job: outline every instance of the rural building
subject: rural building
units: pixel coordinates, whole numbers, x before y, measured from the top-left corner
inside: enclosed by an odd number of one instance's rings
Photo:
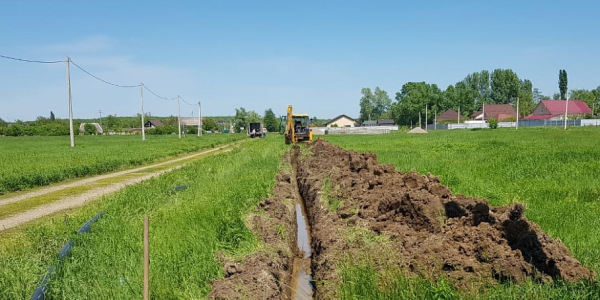
[[[181,120],[181,124],[187,126],[198,126],[199,118],[197,117],[181,117],[180,120]]]
[[[376,120],[368,121],[370,120],[366,120],[361,123],[361,126],[375,126],[377,125],[377,121]]]
[[[457,121],[459,117],[457,112],[451,109],[449,109],[437,117],[436,118],[437,122],[450,121]]]
[[[164,126],[164,125],[161,121],[155,120],[149,120],[151,121],[147,121],[144,125],[145,128],[154,128]]]
[[[355,127],[356,121],[352,118],[349,117],[345,115],[341,115],[328,121],[325,124],[326,127]]]
[[[500,122],[504,121],[510,118],[515,118],[516,120],[517,115],[515,110],[512,105],[506,104],[484,104],[484,107],[480,110],[471,115],[472,120],[488,120],[492,118],[496,119]]]
[[[538,104],[533,111],[532,114],[522,119],[524,120],[563,120],[565,112],[566,100],[541,100]],[[567,115],[571,118],[582,118],[586,114],[590,114],[593,112],[586,103],[582,101],[578,100],[569,100],[568,102]]]
[[[394,126],[395,124],[394,120],[392,119],[379,119],[381,120],[377,120],[377,126]]]

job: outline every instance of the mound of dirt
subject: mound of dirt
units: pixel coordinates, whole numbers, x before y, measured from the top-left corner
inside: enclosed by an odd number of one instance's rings
[[[338,267],[351,256],[365,250],[365,245],[349,238],[347,233],[359,228],[385,240],[376,248],[379,253],[370,253],[363,257],[370,257],[375,266],[397,265],[409,274],[435,279],[443,276],[458,288],[469,290],[481,289],[490,284],[509,281],[517,283],[530,278],[547,282],[561,277],[565,281],[596,278],[596,274],[581,265],[559,241],[553,239],[523,215],[524,207],[518,204],[507,207],[491,207],[486,200],[453,194],[448,188],[442,185],[437,177],[430,175],[422,176],[415,172],[403,173],[396,171],[392,165],[379,164],[373,153],[359,154],[353,151],[347,151],[318,139],[313,145],[310,156],[303,155],[298,163],[297,177],[299,191],[305,202],[311,227],[313,252],[312,268],[315,282],[325,282],[329,284],[316,287],[317,299],[337,299],[335,286],[341,276]]]
[[[427,131],[419,127],[416,127],[414,128],[407,132],[409,133],[428,133]]]

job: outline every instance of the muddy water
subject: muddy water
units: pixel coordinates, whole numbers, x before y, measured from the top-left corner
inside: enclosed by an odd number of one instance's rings
[[[312,277],[310,267],[310,258],[312,254],[312,250],[310,244],[310,230],[306,216],[305,209],[303,203],[296,203],[296,210],[297,236],[298,257],[294,258],[293,272],[292,277],[292,299],[303,300],[312,299],[313,293],[313,287],[311,283]]]

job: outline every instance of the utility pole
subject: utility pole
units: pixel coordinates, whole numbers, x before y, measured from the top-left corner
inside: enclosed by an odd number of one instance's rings
[[[482,119],[485,124],[485,102],[483,102],[482,111]]]
[[[458,116],[457,114],[458,119],[458,123],[456,124],[460,124],[460,105],[458,108]]]
[[[99,114],[100,118],[99,123],[101,127],[102,125],[102,110],[99,110]]]
[[[70,134],[70,138],[71,148],[75,147],[74,136],[73,122],[72,101],[71,87],[70,76],[70,57],[67,56],[66,59],[67,69],[66,67],[67,75],[68,96],[69,114],[69,122]]]
[[[180,140],[181,138],[181,125],[180,108],[180,97],[178,94],[177,98],[178,108],[178,134]]]
[[[568,90],[567,88],[566,95],[566,102],[565,109],[564,124],[564,128],[566,131],[567,127],[568,110],[568,101],[569,99]]]
[[[202,136],[202,114],[201,107],[201,103],[199,100],[198,104],[199,110],[198,130],[198,137]]]
[[[142,137],[142,141],[145,141],[145,126],[144,115],[145,117],[143,102],[143,88],[144,86],[142,82],[140,85],[141,109],[141,127]]]
[[[517,110],[516,125],[516,130],[518,130],[519,124],[519,97],[517,97]]]
[[[426,104],[425,120],[425,129],[427,132],[428,128],[428,107]]]

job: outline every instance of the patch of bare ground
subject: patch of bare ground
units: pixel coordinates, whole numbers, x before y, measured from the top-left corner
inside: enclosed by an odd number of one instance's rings
[[[501,282],[519,283],[529,279],[545,282],[560,278],[568,282],[596,278],[596,274],[580,264],[560,241],[553,239],[525,217],[523,205],[517,204],[507,207],[491,207],[486,200],[454,194],[433,175],[422,176],[415,172],[401,173],[392,166],[378,163],[375,155],[371,153],[360,154],[353,151],[347,151],[318,139],[311,148],[312,155],[303,155],[298,163],[297,175],[299,191],[305,202],[311,228],[313,252],[312,267],[317,299],[336,299],[341,277],[340,267],[349,260],[359,264],[367,262],[377,269],[399,268],[409,276],[421,276],[434,280],[442,277],[463,291],[476,291]]]

